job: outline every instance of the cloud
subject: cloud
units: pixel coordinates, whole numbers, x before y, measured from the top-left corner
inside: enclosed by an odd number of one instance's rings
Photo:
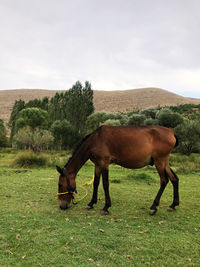
[[[0,71],[1,75],[0,84],[0,89],[17,88],[41,88],[58,89],[69,88],[77,80],[89,80],[95,89],[114,90],[153,86],[168,89],[189,96],[200,97],[198,91],[200,80],[199,76],[200,40],[199,32],[200,20],[198,12],[200,5],[198,0],[171,0],[167,1],[161,0],[150,1],[146,0],[137,1],[133,0],[111,0],[107,1],[89,0],[75,0],[70,2],[62,0],[25,1],[25,0],[12,1],[0,0],[0,22],[2,26],[0,38],[0,50],[1,62]]]

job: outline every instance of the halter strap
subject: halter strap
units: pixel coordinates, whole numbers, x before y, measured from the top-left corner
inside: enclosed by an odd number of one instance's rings
[[[65,174],[67,182],[67,186],[68,184],[67,188],[69,192],[65,192],[62,194],[73,193],[73,192],[77,193],[76,187],[73,187],[71,186],[68,174],[66,167],[65,169],[64,167],[63,172]]]

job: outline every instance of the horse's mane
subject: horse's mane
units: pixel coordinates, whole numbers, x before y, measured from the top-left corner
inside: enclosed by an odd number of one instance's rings
[[[79,150],[84,142],[92,135],[92,133],[84,137],[81,141],[76,144],[72,152],[72,156],[70,157],[68,161],[64,167],[68,167],[67,166],[70,162],[71,160]]]

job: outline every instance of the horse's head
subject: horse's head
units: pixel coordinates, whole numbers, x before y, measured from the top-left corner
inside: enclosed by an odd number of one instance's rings
[[[74,192],[76,192],[76,188],[75,181],[73,183],[73,187],[71,183],[70,184],[69,175],[67,174],[67,170],[65,168],[63,169],[57,166],[56,167],[56,168],[60,175],[59,177],[58,186],[58,195],[59,205],[62,210],[69,208],[71,200],[74,198]]]

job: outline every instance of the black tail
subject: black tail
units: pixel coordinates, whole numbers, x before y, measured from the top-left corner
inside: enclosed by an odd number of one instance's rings
[[[179,141],[177,136],[175,135],[174,135],[176,139],[176,142],[174,147],[177,147],[179,145]]]

